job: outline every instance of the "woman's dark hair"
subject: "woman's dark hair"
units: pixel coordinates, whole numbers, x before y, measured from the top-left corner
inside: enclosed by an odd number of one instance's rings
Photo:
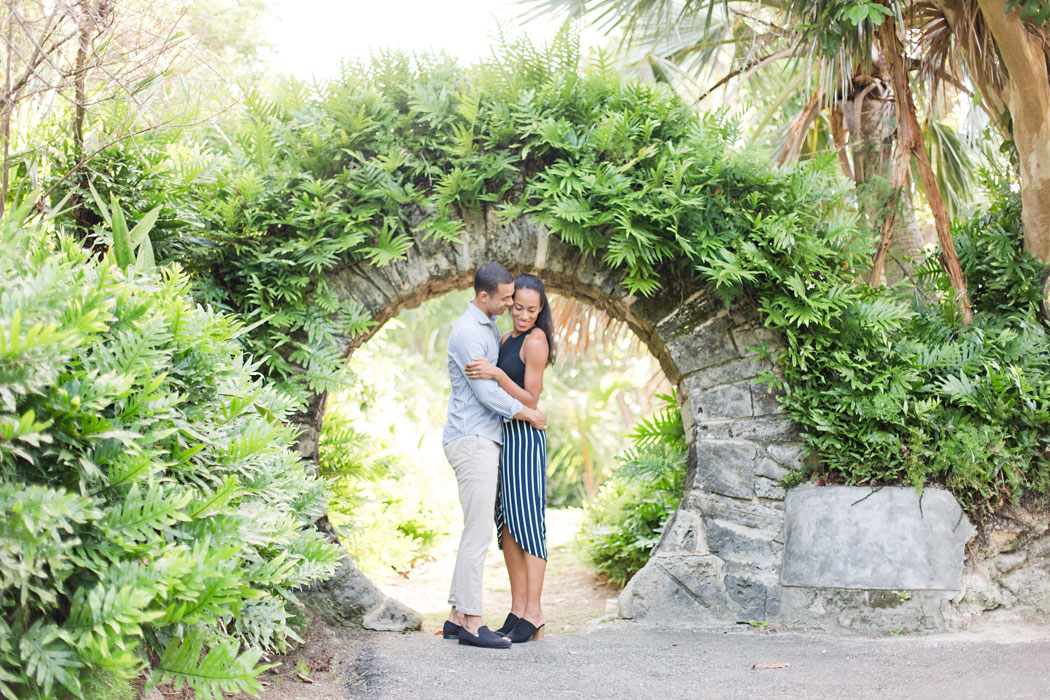
[[[523,274],[514,279],[515,293],[521,289],[530,289],[537,292],[540,298],[541,308],[534,325],[543,331],[547,340],[549,351],[547,365],[553,365],[556,357],[556,347],[553,329],[553,319],[543,283],[537,276],[530,274]]]

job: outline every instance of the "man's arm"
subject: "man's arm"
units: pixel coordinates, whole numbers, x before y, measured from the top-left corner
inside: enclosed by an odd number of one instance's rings
[[[456,343],[450,347],[450,354],[458,369],[463,375],[472,391],[481,403],[494,412],[506,418],[512,418],[526,421],[541,430],[546,430],[546,414],[534,408],[528,407],[501,388],[494,379],[472,379],[466,376],[464,368],[474,357],[486,357],[486,349],[482,341],[471,340],[464,343]]]

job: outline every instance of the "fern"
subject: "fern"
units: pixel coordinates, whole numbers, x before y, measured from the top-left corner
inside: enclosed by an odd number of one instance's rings
[[[258,649],[250,649],[238,655],[238,644],[232,640],[209,645],[205,652],[207,638],[202,631],[194,629],[183,639],[175,638],[167,645],[151,675],[151,684],[172,682],[176,691],[184,686],[192,690],[203,700],[222,700],[222,693],[235,693],[240,692],[256,694],[262,688],[256,676],[274,665],[257,665],[262,652]]]
[[[115,260],[91,258],[78,242],[5,216],[0,232],[0,274],[14,282],[0,288],[0,334],[9,353],[0,363],[0,569],[0,696],[17,699],[84,695],[87,680],[101,671],[131,677],[160,655],[170,666],[153,675],[189,685],[201,697],[258,688],[259,654],[294,636],[285,607],[295,601],[291,589],[325,578],[335,569],[339,552],[313,535],[312,519],[323,511],[324,484],[304,468],[294,450],[294,431],[280,422],[295,408],[294,400],[262,382],[234,339],[242,326],[224,315],[198,307],[187,297],[188,277],[178,269],[119,272]],[[242,625],[237,622],[249,605],[265,601],[268,607]],[[32,363],[40,372],[6,374],[2,368]],[[187,627],[194,630],[188,648],[176,644]],[[146,229],[126,227],[133,242]],[[115,219],[118,206],[105,207]]]

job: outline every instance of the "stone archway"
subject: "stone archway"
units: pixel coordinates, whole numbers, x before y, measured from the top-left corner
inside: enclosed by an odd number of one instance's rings
[[[779,573],[783,548],[783,491],[777,481],[800,462],[797,426],[781,413],[775,397],[757,377],[773,367],[752,348],[763,344],[775,350],[779,340],[759,323],[756,314],[741,304],[728,309],[696,283],[664,278],[662,291],[650,299],[628,295],[621,282],[624,275],[562,241],[525,217],[501,224],[494,207],[460,213],[464,228],[458,243],[418,239],[405,258],[381,269],[361,262],[331,272],[331,284],[341,297],[361,303],[376,323],[372,332],[400,312],[446,292],[471,286],[476,267],[487,261],[499,261],[513,271],[538,273],[552,292],[578,298],[625,322],[659,361],[667,378],[677,387],[689,450],[685,495],[646,567],[633,578],[619,599],[622,616],[656,621],[768,619],[777,616],[780,606]],[[376,625],[395,626],[402,617],[396,606],[368,587],[359,572],[343,570],[329,591],[345,598],[363,594],[367,600],[357,607],[377,618],[394,618]],[[319,395],[299,419],[303,432],[299,442],[304,455],[315,459],[326,397]],[[338,339],[347,355],[370,338],[370,334]],[[417,211],[417,223],[426,215]]]

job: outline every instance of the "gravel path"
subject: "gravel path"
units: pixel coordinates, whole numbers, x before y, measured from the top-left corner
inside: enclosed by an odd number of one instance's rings
[[[511,650],[479,650],[424,633],[368,635],[356,659],[348,697],[375,698],[655,698],[870,698],[949,699],[1050,698],[1050,630],[1045,623],[1015,624],[950,635],[877,638],[752,629],[748,627],[695,630],[656,628],[625,622],[612,622],[591,633],[548,635],[545,641],[514,646]]]

